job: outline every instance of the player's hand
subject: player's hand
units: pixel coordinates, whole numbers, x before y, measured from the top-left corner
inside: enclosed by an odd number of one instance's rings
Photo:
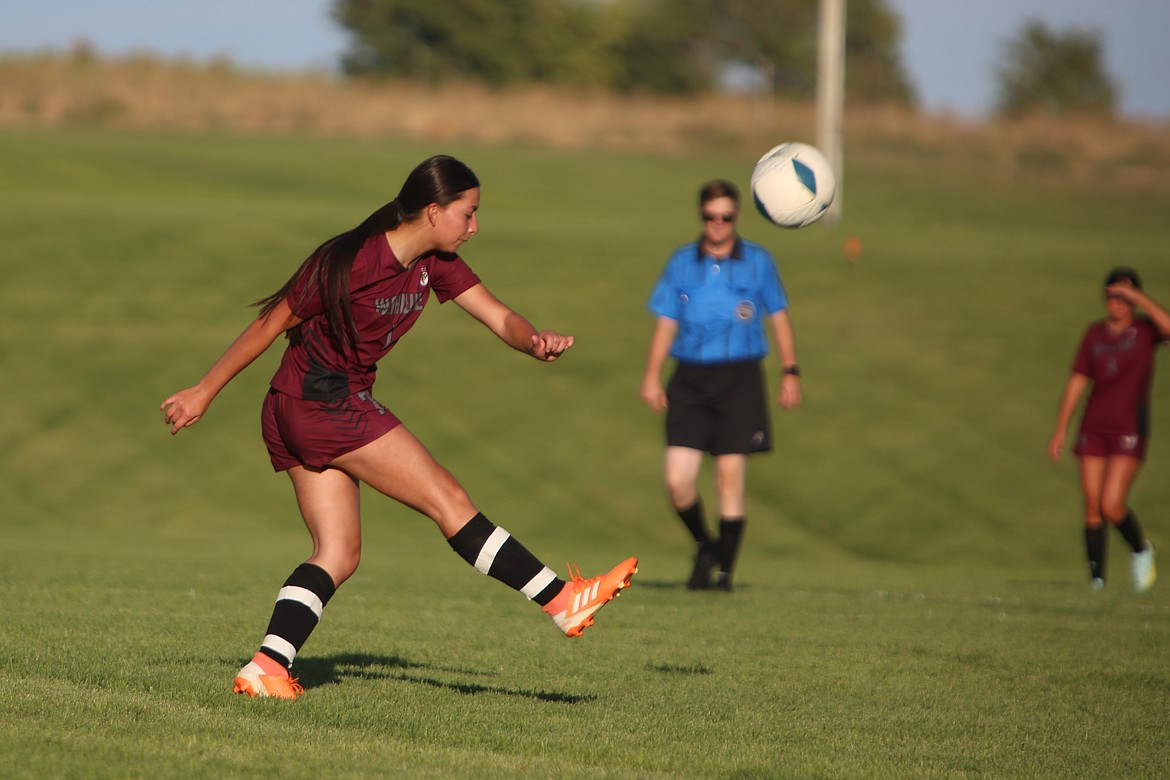
[[[171,434],[173,435],[183,428],[188,427],[199,421],[210,404],[211,398],[200,387],[196,386],[174,394],[162,402],[160,409],[164,414],[164,422],[171,425]]]
[[[1117,283],[1107,286],[1105,290],[1106,297],[1119,298],[1133,305],[1137,305],[1141,292],[1131,284],[1130,280],[1125,279]]]
[[[1062,455],[1065,443],[1065,433],[1062,431],[1057,431],[1051,438],[1048,445],[1048,455],[1051,460],[1055,461],[1059,461]]]
[[[802,393],[800,380],[799,376],[791,374],[786,374],[782,377],[778,401],[778,403],[783,409],[788,410],[796,407],[802,402]]]
[[[660,380],[655,377],[648,377],[643,380],[641,388],[641,396],[644,402],[655,412],[662,412],[666,410],[668,406],[666,394]]]
[[[534,358],[544,361],[552,361],[556,359],[574,344],[574,337],[562,335],[553,330],[546,330],[532,336],[531,353]]]

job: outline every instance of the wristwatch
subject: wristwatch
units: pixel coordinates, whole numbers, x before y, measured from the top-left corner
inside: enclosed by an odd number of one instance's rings
[[[792,365],[783,367],[782,374],[785,375],[790,375],[799,377],[801,373],[799,365],[794,364]]]

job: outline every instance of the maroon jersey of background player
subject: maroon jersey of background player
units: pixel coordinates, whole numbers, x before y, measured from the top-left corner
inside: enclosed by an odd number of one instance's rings
[[[1162,339],[1149,317],[1138,316],[1124,331],[1115,334],[1103,320],[1090,325],[1085,333],[1073,365],[1073,370],[1092,379],[1092,389],[1082,419],[1080,429],[1081,434],[1135,435],[1144,437],[1148,435],[1149,400],[1156,350]]]

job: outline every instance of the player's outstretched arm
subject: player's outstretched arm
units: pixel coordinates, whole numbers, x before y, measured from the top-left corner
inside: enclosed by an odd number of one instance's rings
[[[528,321],[497,298],[482,284],[478,284],[459,295],[454,299],[457,304],[483,324],[511,347],[542,361],[553,361],[574,344],[574,338],[552,330],[539,331]]]
[[[166,398],[159,407],[164,414],[164,421],[171,426],[172,435],[200,420],[216,396],[230,380],[251,363],[269,347],[281,333],[301,322],[292,314],[287,302],[282,301],[267,315],[256,319],[242,332],[195,386],[180,391]]]

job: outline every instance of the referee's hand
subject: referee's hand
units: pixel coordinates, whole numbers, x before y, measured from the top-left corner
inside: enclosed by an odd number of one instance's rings
[[[655,412],[662,412],[666,410],[668,405],[665,391],[661,383],[658,379],[652,377],[648,377],[642,381],[641,396],[645,403]]]
[[[778,400],[778,404],[784,409],[787,410],[798,407],[802,400],[802,396],[801,385],[799,376],[791,374],[786,374],[782,377]]]

